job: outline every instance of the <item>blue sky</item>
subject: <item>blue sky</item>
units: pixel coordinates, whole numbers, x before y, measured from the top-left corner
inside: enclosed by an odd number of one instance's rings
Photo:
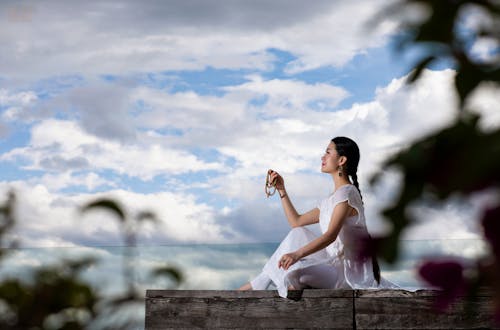
[[[287,189],[300,212],[314,207],[319,199],[333,191],[331,179],[319,173],[320,158],[331,137],[345,134],[358,142],[362,153],[359,175],[370,230],[377,234],[389,229],[377,212],[397,194],[399,175],[395,170],[381,169],[381,161],[413,140],[454,120],[456,99],[452,86],[453,68],[443,63],[425,72],[422,80],[410,89],[404,82],[416,53],[396,54],[392,45],[399,34],[397,17],[387,18],[374,27],[366,24],[388,1],[200,1],[90,1],[83,3],[49,0],[42,5],[36,1],[3,1],[0,5],[0,38],[3,50],[0,59],[0,192],[14,189],[19,195],[19,225],[16,234],[26,246],[120,245],[115,225],[108,214],[97,212],[82,217],[75,210],[79,205],[105,195],[121,201],[131,215],[145,208],[154,211],[163,221],[161,228],[145,227],[140,238],[141,244],[276,242],[289,230],[277,199],[265,199],[263,188],[267,168],[274,168],[285,177]],[[450,203],[437,210],[418,204],[414,211],[420,223],[405,234],[407,239],[453,238],[475,238],[479,230],[466,221],[478,211],[481,199]],[[485,128],[500,122],[490,109],[495,100],[495,92],[486,90],[470,102],[486,117]],[[380,170],[386,171],[385,179],[376,188],[368,185],[369,176]],[[488,53],[488,49],[478,44],[477,54]]]

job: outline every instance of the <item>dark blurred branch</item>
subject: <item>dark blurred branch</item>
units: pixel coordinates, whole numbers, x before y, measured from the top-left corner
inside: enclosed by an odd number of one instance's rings
[[[388,236],[377,238],[380,255],[390,262],[396,261],[398,255],[400,234],[415,221],[407,210],[412,204],[430,197],[445,203],[451,195],[467,196],[478,191],[500,191],[500,128],[486,133],[478,127],[479,116],[471,113],[466,104],[467,98],[484,82],[490,82],[498,87],[500,80],[500,2],[491,0],[401,0],[386,11],[391,17],[412,9],[416,5],[422,6],[429,12],[418,20],[402,20],[402,36],[399,51],[404,52],[415,47],[422,51],[408,78],[409,84],[418,81],[425,69],[431,67],[435,62],[444,60],[452,63],[456,71],[455,86],[460,102],[456,120],[452,125],[415,141],[408,148],[397,153],[382,164],[382,168],[396,168],[403,173],[402,190],[395,203],[382,211],[383,215],[393,225],[393,230]],[[495,289],[497,301],[495,319],[500,323],[500,257],[498,250],[500,245],[500,199],[491,209],[486,211],[482,219],[471,219],[471,221],[481,221],[486,241],[491,245],[491,253],[467,268],[458,261],[425,262],[420,269],[420,275],[429,283],[443,290],[442,300],[436,303],[441,307],[452,302],[460,293],[477,290],[481,285]],[[483,37],[491,38],[497,46],[485,59],[473,54],[470,48]],[[480,23],[475,26],[466,26],[463,20],[468,18],[474,18]],[[379,172],[369,181],[375,185],[384,172]],[[464,278],[463,273],[474,274]],[[376,20],[384,17],[381,13]]]

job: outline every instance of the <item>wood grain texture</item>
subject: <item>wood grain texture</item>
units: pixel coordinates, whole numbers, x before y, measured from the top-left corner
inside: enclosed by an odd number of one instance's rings
[[[405,328],[412,329],[487,329],[492,328],[492,297],[490,292],[482,291],[471,299],[466,301],[464,296],[458,298],[446,311],[438,312],[434,307],[435,300],[439,292],[431,290],[422,290],[414,292],[387,290],[357,290],[354,299],[356,329],[401,329]]]
[[[432,306],[438,292],[430,290],[411,292],[403,290],[316,290],[290,291],[292,299],[280,298],[276,291],[243,291],[191,290],[147,290],[146,295],[146,319],[145,325],[147,330],[166,329],[198,329],[202,328],[223,329],[263,328],[268,329],[309,329],[313,328],[346,329],[478,329],[492,328],[491,320],[492,310],[492,293],[487,291],[480,291],[471,301],[469,305],[462,299],[456,301],[446,313],[436,313]]]
[[[303,292],[299,300],[286,299],[279,297],[275,291],[174,291],[148,291],[146,299],[146,329],[151,330],[155,329],[184,328],[222,328],[235,329],[239,328],[294,329],[326,328],[337,329],[349,329],[353,327],[352,310],[353,291],[349,290],[307,290]],[[300,296],[299,292],[294,292],[295,296]]]

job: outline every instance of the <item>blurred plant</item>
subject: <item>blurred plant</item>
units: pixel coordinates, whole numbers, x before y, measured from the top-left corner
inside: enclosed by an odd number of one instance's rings
[[[97,208],[102,208],[113,211],[117,216],[124,239],[125,249],[123,260],[122,275],[126,284],[126,290],[117,296],[107,297],[100,295],[90,283],[81,278],[82,271],[91,266],[97,264],[98,260],[92,257],[81,257],[76,260],[60,260],[56,264],[42,267],[32,270],[28,280],[23,281],[16,278],[5,278],[0,281],[0,329],[135,329],[139,326],[134,320],[125,318],[122,312],[133,303],[143,305],[144,297],[135,286],[135,270],[133,266],[133,250],[136,244],[136,233],[141,223],[147,220],[157,222],[156,218],[153,213],[145,211],[139,213],[133,218],[128,217],[119,204],[111,199],[100,199],[83,206],[80,211],[85,212]],[[0,208],[0,262],[12,248],[17,247],[17,242],[8,240],[8,233],[15,227],[15,193],[10,192],[6,201]],[[182,281],[182,275],[176,268],[165,266],[152,270],[151,274],[152,278],[161,277],[167,277],[176,285]],[[117,313],[122,313],[121,317],[114,317]]]
[[[94,209],[102,209],[107,210],[114,214],[117,220],[124,240],[124,251],[122,261],[122,274],[127,289],[123,294],[113,298],[110,304],[105,305],[107,314],[118,312],[119,308],[126,307],[126,305],[135,304],[144,305],[144,295],[139,292],[136,287],[135,257],[134,253],[136,246],[137,238],[136,234],[139,230],[141,225],[147,221],[157,224],[158,220],[153,212],[145,211],[140,211],[133,217],[127,216],[122,207],[118,202],[107,198],[101,198],[87,204],[80,208],[81,212],[88,212]],[[178,284],[182,281],[182,274],[176,268],[168,266],[164,266],[159,268],[153,269],[150,275],[151,278],[164,277],[168,277]],[[122,318],[123,326],[124,327],[131,322]],[[116,322],[113,327],[117,326]]]
[[[8,192],[7,199],[4,204],[0,206],[0,242],[2,243],[0,246],[0,261],[5,255],[9,250],[7,249],[17,247],[18,243],[14,240],[9,240],[5,239],[5,235],[10,231],[11,231],[15,224],[14,213],[15,196],[13,192]]]
[[[455,87],[460,101],[455,122],[450,126],[422,138],[385,161],[381,168],[397,168],[403,173],[402,189],[398,200],[391,206],[382,211],[383,215],[393,226],[393,230],[388,236],[379,238],[377,244],[380,255],[389,262],[395,261],[398,256],[398,241],[403,230],[415,220],[407,210],[412,203],[431,197],[445,203],[452,194],[466,197],[475,192],[486,191],[500,193],[500,128],[484,132],[478,126],[479,116],[469,108],[467,101],[472,92],[487,82],[497,87],[500,83],[500,2],[492,0],[400,0],[381,15],[403,14],[402,31],[403,35],[397,49],[403,52],[418,49],[420,56],[408,78],[409,84],[419,80],[424,69],[444,60],[456,69]],[[496,299],[495,319],[500,323],[500,199],[478,219],[483,226],[485,238],[491,247],[488,256],[476,261],[471,267],[454,260],[424,262],[418,272],[429,283],[443,290],[437,305],[443,310],[460,294],[484,286],[492,288]],[[478,55],[474,50],[474,46],[486,40],[492,46],[488,54]],[[419,19],[407,14],[417,8],[421,14]],[[379,171],[371,180],[372,185],[378,181],[383,173]]]

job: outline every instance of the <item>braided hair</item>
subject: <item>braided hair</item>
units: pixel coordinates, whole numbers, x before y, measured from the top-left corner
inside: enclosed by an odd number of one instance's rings
[[[355,141],[351,139],[346,137],[340,136],[341,137],[336,137],[331,140],[335,145],[336,150],[339,156],[344,156],[348,159],[344,167],[346,174],[352,178],[353,184],[357,189],[362,199],[361,191],[360,191],[358,179],[357,175],[357,171],[360,158],[360,153],[359,148]],[[376,279],[377,283],[380,283],[380,268],[374,251],[372,251],[372,261],[374,278]],[[369,236],[370,242],[372,238]]]
[[[347,158],[347,162],[344,166],[345,172],[352,178],[353,184],[357,189],[362,199],[361,191],[360,191],[358,179],[357,175],[357,171],[360,158],[360,153],[358,145],[351,139],[346,137],[336,137],[331,140],[335,145],[337,153],[341,156],[345,156]]]

